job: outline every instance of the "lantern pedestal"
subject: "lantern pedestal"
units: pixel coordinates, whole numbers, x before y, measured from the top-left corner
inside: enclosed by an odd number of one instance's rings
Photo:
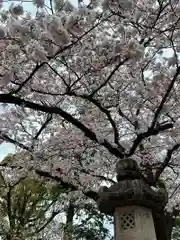
[[[115,230],[114,228],[115,234],[115,239],[118,240],[156,240],[155,230],[151,210],[143,207],[135,206],[129,206],[127,207],[120,207],[115,209],[114,217],[115,223]]]

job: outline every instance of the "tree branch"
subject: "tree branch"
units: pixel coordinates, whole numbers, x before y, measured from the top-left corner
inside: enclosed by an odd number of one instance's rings
[[[102,88],[109,82],[112,77],[120,67],[121,66],[130,59],[128,57],[118,63],[116,67],[115,65],[115,67],[104,82],[91,93],[90,96],[92,97]]]
[[[35,170],[36,174],[38,174],[40,176],[44,177],[49,178],[56,181],[56,182],[60,183],[61,186],[68,190],[75,191],[79,190],[78,187],[70,183],[64,182],[61,178],[57,176],[53,176],[48,172],[39,170]],[[90,198],[94,200],[95,202],[98,198],[98,194],[95,192],[90,190],[86,192],[84,190],[83,193],[85,196]]]
[[[9,136],[5,134],[0,131],[0,138],[4,139],[4,140],[13,144],[19,147],[28,151],[32,150],[31,149],[23,144],[19,142],[14,139],[10,138]]]
[[[52,114],[48,115],[46,120],[41,127],[34,137],[34,140],[37,140],[42,131],[45,129],[48,124],[52,119]]]
[[[89,169],[89,171],[84,168],[82,163],[82,159],[80,155],[81,154],[77,155],[76,156],[77,160],[80,165],[81,169],[80,170],[78,166],[79,171],[91,176],[94,177],[98,178],[107,182],[111,182],[109,183],[113,184],[115,183],[115,181],[109,178],[102,175],[92,173]]]
[[[36,234],[39,233],[44,229],[45,229],[50,222],[59,214],[63,211],[61,210],[57,211],[53,211],[53,212],[49,218],[47,220],[40,228],[31,233],[31,237],[32,236]]]
[[[148,128],[148,130],[146,132],[138,134],[135,140],[134,141],[132,146],[128,154],[126,154],[127,157],[132,156],[136,150],[138,146],[144,139],[154,135],[160,134],[159,133],[169,129],[173,128],[173,124],[172,123],[168,123],[166,124],[160,125],[154,128]]]
[[[22,82],[16,90],[11,90],[13,91],[9,93],[12,94],[17,94],[20,90],[21,92],[21,90],[26,84],[27,83],[30,81],[35,74],[45,63],[45,62],[40,63],[42,64],[36,64],[35,68],[33,69],[29,76],[25,79],[23,83]]]
[[[164,96],[161,101],[161,102],[158,107],[154,115],[153,122],[152,120],[151,128],[155,128],[154,127],[157,121],[161,111],[163,109],[165,102],[166,102],[169,95],[171,91],[178,76],[180,72],[180,67],[178,67],[176,73],[173,78]]]
[[[84,37],[97,27],[103,22],[107,20],[108,18],[112,16],[112,14],[106,17],[107,18],[102,19],[99,21],[89,29],[85,32],[79,37],[74,41],[64,47],[59,49],[53,56],[48,56],[47,59],[50,60],[55,59],[60,54],[68,49],[72,48],[75,44],[76,44]],[[26,83],[30,81],[36,72],[46,63],[48,62],[43,62],[40,64],[36,64],[36,66],[31,73],[20,86],[16,89],[11,91],[10,95],[18,93],[26,84]]]
[[[160,176],[168,165],[171,159],[172,155],[180,146],[180,144],[177,144],[172,147],[172,148],[167,150],[167,152],[166,156],[164,160],[160,166],[157,170],[155,174],[154,184],[156,183]]]
[[[123,146],[119,143],[119,132],[116,125],[115,121],[113,120],[109,110],[108,110],[104,107],[102,106],[100,102],[92,97],[90,96],[92,95],[79,95],[74,92],[70,92],[68,93],[70,96],[74,96],[82,98],[86,100],[87,100],[92,103],[97,107],[98,107],[100,111],[104,113],[107,117],[113,129],[114,133],[114,142],[119,148],[122,152],[125,152],[125,150]]]
[[[116,147],[115,147],[105,139],[103,139],[100,143],[95,133],[78,120],[75,118],[70,114],[60,108],[56,107],[46,106],[48,105],[42,105],[25,100],[18,97],[12,96],[8,94],[0,94],[0,102],[3,103],[16,104],[14,105],[22,106],[39,111],[51,114],[57,114],[82,131],[88,138],[106,148],[109,152],[117,157],[124,157],[124,153],[119,149]]]

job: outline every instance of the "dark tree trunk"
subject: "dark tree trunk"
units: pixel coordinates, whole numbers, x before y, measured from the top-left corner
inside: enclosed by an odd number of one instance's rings
[[[70,202],[68,207],[67,214],[66,225],[64,229],[64,239],[62,240],[72,240],[72,230],[73,224],[74,210],[74,206],[70,200]]]
[[[157,238],[157,240],[171,240],[171,237],[172,231],[175,221],[172,217],[171,215],[165,214],[163,212],[156,214],[158,213],[153,214],[154,221],[155,225],[156,234]]]
[[[12,234],[8,234],[6,237],[6,240],[12,240],[13,239],[11,235]]]

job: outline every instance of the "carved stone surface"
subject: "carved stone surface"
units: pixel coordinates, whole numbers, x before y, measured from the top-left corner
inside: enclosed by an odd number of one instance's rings
[[[156,236],[154,226],[151,210],[143,207],[135,206],[127,206],[125,207],[117,208],[114,214],[115,224],[115,239],[120,240],[141,240],[139,239],[148,240],[156,240]]]
[[[117,180],[118,181],[127,180],[140,179],[142,175],[138,166],[137,162],[130,158],[129,159],[125,159],[118,162],[117,162],[116,166]]]
[[[156,191],[152,190],[150,186],[144,182],[139,168],[136,162],[132,159],[124,159],[126,160],[121,160],[117,163],[116,167],[117,177],[118,182],[114,184],[109,188],[105,187],[101,188],[99,192],[99,198],[97,202],[100,211],[109,215],[113,215],[116,208],[130,205],[134,205],[149,208],[153,211],[161,211],[165,206],[167,202],[167,194],[165,189],[159,189]]]

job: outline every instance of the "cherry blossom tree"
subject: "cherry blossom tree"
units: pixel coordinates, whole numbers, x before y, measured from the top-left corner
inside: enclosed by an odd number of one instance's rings
[[[179,62],[180,40],[180,3],[176,0],[104,0],[100,1],[92,0],[86,4],[80,0],[77,9],[70,2],[57,0],[49,2],[48,6],[41,0],[36,0],[37,11],[36,16],[30,14],[19,4],[12,5],[8,11],[1,10],[0,43],[1,54],[0,59],[0,99],[1,107],[0,128],[1,140],[13,143],[21,153],[21,160],[12,163],[26,171],[32,171],[36,174],[57,181],[67,188],[73,191],[80,191],[85,195],[93,200],[97,200],[97,190],[104,180],[107,184],[114,182],[114,166],[119,159],[130,157],[135,158],[141,167],[147,183],[152,186],[156,186],[160,178],[164,179],[169,196],[169,201],[166,209],[169,219],[163,229],[170,229],[166,235],[158,236],[158,240],[170,237],[174,217],[179,214],[179,205],[180,199],[179,190],[180,182],[179,175],[180,139],[179,90],[180,69]]]

